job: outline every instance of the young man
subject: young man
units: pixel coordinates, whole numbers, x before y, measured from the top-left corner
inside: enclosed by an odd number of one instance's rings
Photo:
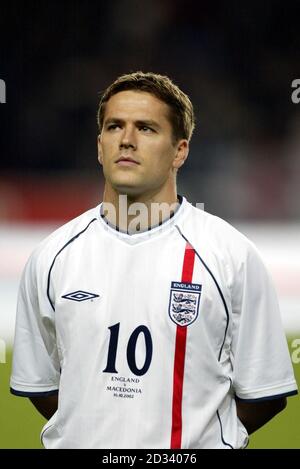
[[[100,103],[98,115],[99,130],[98,153],[105,177],[103,203],[60,228],[44,241],[31,256],[24,271],[19,296],[11,389],[15,395],[28,396],[42,414],[50,419],[43,429],[42,438],[45,448],[244,448],[247,444],[249,434],[264,424],[285,407],[287,397],[298,392],[281,323],[276,296],[267,273],[254,246],[245,237],[224,221],[192,206],[176,192],[176,174],[187,158],[189,142],[194,128],[193,108],[189,98],[165,76],[139,72],[119,77],[105,92]]]

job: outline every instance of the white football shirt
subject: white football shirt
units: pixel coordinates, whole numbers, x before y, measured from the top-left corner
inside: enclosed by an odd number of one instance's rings
[[[297,390],[274,290],[265,268],[253,244],[225,221],[194,207],[184,199],[172,218],[150,230],[132,235],[120,232],[108,225],[101,215],[101,205],[83,214],[55,231],[33,253],[24,270],[19,293],[11,387],[12,393],[23,396],[41,396],[59,392],[58,410],[42,430],[42,442],[47,448],[244,448],[248,441],[247,431],[237,417],[235,395],[244,400],[253,401],[295,394]]]

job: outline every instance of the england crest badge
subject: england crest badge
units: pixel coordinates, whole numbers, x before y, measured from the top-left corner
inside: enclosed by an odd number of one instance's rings
[[[202,285],[198,284],[179,282],[171,282],[171,287],[169,305],[169,315],[174,323],[180,326],[187,326],[193,323],[196,319],[198,315],[200,299],[201,295]]]

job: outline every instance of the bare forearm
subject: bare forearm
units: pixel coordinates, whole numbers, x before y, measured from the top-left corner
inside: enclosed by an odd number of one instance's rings
[[[278,413],[284,409],[286,405],[286,399],[284,398],[265,401],[255,403],[251,402],[252,403],[245,402],[236,398],[237,412],[238,417],[246,428],[249,434],[254,432],[261,427],[270,420]]]
[[[59,394],[46,397],[40,397],[30,398],[31,401],[36,408],[45,418],[49,420],[56,411],[58,407],[58,395]]]

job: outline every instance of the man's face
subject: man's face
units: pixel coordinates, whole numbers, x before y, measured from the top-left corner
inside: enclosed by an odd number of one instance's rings
[[[187,155],[188,143],[185,139],[174,144],[172,140],[172,129],[168,114],[169,110],[168,105],[149,93],[129,90],[120,92],[112,96],[106,104],[105,112],[102,130],[98,138],[98,158],[103,167],[106,183],[119,193],[124,193],[135,196],[144,195],[151,195],[160,191],[174,176],[175,170],[182,165]]]

